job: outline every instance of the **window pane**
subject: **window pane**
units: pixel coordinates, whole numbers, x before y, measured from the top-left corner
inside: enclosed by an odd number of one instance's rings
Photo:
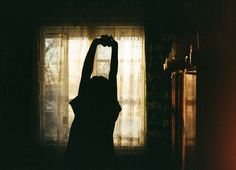
[[[140,146],[144,145],[145,131],[145,79],[144,81],[145,74],[145,70],[142,64],[145,64],[144,51],[143,45],[144,41],[143,37],[116,37],[119,45],[118,51],[119,57],[119,68],[117,77],[118,93],[118,99],[121,103],[122,111],[117,121],[114,133],[114,137],[115,145],[120,146]]]
[[[66,127],[67,123],[66,121],[68,117],[66,113],[68,110],[63,107],[67,101],[67,91],[66,87],[67,83],[66,82],[67,73],[66,63],[64,55],[65,50],[61,36],[58,35],[53,38],[45,38],[44,47],[45,58],[44,59],[44,113],[43,114],[44,122],[40,124],[43,126],[44,134],[44,139],[50,141],[57,141],[58,139],[62,141],[67,139],[68,127]]]
[[[70,100],[77,96],[82,72],[84,60],[85,58],[90,45],[90,41],[89,41],[88,37],[70,37],[68,43],[68,51],[69,75],[69,100]],[[73,120],[74,116],[74,114],[70,105],[68,105],[69,111],[69,124],[71,124]]]

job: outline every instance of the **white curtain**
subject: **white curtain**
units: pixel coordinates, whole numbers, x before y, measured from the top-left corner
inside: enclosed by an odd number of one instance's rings
[[[145,77],[146,73],[145,68],[144,43],[144,31],[142,27],[110,27],[92,27],[94,28],[82,27],[53,28],[51,27],[43,28],[41,34],[41,63],[40,61],[41,79],[41,116],[41,139],[45,142],[67,142],[69,129],[74,116],[72,110],[68,104],[69,101],[77,95],[83,64],[86,54],[93,39],[104,34],[111,34],[118,43],[118,55],[119,63],[117,79],[118,95],[118,99],[121,105],[122,110],[116,123],[114,134],[114,142],[116,146],[126,146],[128,147],[143,146],[145,141],[146,112]],[[92,76],[96,75],[100,75],[107,77],[109,72],[110,66],[111,48],[107,47],[98,46],[95,59],[93,72]]]

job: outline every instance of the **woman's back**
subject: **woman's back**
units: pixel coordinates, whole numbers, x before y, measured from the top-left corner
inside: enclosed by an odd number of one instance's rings
[[[112,160],[113,154],[113,132],[116,120],[120,111],[120,107],[118,103],[114,98],[111,89],[109,80],[102,77],[95,77],[91,79],[81,95],[79,99],[79,104],[78,108],[80,108],[78,113],[73,121],[69,138],[68,147],[68,153],[75,162],[89,162],[94,164],[100,164],[100,166],[107,163]]]
[[[101,170],[111,163],[114,150],[113,147],[113,132],[116,120],[121,109],[121,108],[117,100],[116,73],[117,75],[118,61],[117,57],[118,51],[118,44],[112,37],[102,36],[102,37],[93,41],[85,59],[82,74],[78,96],[71,101],[70,103],[75,114],[75,117],[72,123],[67,148],[67,165],[70,170],[80,169],[83,170],[92,169]],[[112,50],[111,67],[109,75],[109,79],[102,77],[94,77],[90,79],[92,73],[95,53],[97,44],[101,44],[104,46],[111,46]]]

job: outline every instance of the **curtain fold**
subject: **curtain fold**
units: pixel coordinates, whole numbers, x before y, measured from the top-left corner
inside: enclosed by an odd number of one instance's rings
[[[86,54],[93,39],[104,34],[111,34],[118,43],[118,58],[119,62],[117,80],[118,99],[122,108],[115,127],[114,134],[114,140],[115,146],[126,146],[128,147],[143,146],[145,141],[146,119],[146,106],[145,102],[146,98],[145,93],[146,90],[145,79],[146,72],[145,67],[144,42],[144,32],[143,27],[115,27],[109,26],[107,27],[97,27],[90,29],[86,27],[77,28],[47,28],[43,30],[43,49],[44,66],[41,72],[44,78],[41,82],[41,91],[43,98],[41,103],[42,107],[40,118],[41,130],[41,135],[44,141],[61,142],[67,142],[69,129],[74,116],[72,110],[68,104],[69,101],[77,95],[80,81],[83,64]],[[93,76],[97,75],[107,77],[110,69],[111,48],[107,47],[103,47],[99,45],[97,49],[94,64]]]

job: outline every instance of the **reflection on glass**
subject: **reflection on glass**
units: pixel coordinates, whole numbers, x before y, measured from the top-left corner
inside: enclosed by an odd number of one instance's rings
[[[179,169],[192,169],[194,161],[194,152],[196,141],[196,75],[196,71],[189,71],[184,70],[184,71],[172,72],[171,95],[171,115],[170,119],[171,123],[171,128],[172,148],[176,156],[176,161],[177,159]]]
[[[194,156],[195,152],[194,152],[196,141],[196,72],[192,72],[190,73],[186,72],[184,75],[183,100],[183,121],[184,119],[183,126],[183,132],[182,161],[182,165],[183,169],[192,169],[194,162]]]
[[[184,125],[185,135],[186,145],[193,145],[195,144],[196,132],[196,75],[190,74],[185,74],[184,85]]]

